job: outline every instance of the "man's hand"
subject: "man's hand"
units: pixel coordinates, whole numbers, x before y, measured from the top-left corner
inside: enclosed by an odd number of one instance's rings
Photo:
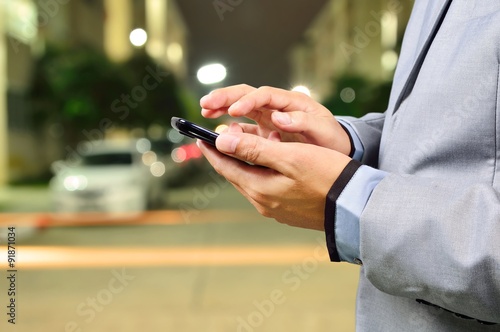
[[[285,142],[296,142],[309,143],[338,151],[346,155],[350,154],[351,148],[349,137],[329,110],[305,94],[271,87],[262,87],[257,89],[247,85],[238,85],[216,90],[201,99],[202,115],[208,118],[216,118],[228,113],[231,117],[244,117],[254,120],[256,124],[239,123],[244,132],[267,138],[273,132],[280,133],[276,137]]]
[[[264,216],[273,218],[280,222],[293,226],[319,230],[324,230],[324,218],[325,198],[330,188],[350,160],[350,158],[336,151],[309,144],[284,142],[280,142],[273,138],[267,139],[256,135],[239,132],[234,128],[229,132],[223,133],[217,138],[216,143],[217,150],[200,141],[199,144],[202,151],[215,170],[233,184],[256,208]],[[250,162],[255,165],[250,165],[242,161]]]

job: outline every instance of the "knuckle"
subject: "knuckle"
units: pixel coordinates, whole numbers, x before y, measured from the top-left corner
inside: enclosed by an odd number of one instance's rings
[[[273,218],[273,216],[272,212],[267,209],[268,208],[263,208],[262,211],[259,211],[261,215],[267,218]]]
[[[267,199],[267,195],[263,193],[258,191],[254,191],[252,194],[252,199],[260,204],[260,205],[265,206],[266,204]]]
[[[267,194],[263,192],[257,191],[252,192],[252,199],[257,203],[256,207],[259,213],[265,217],[272,218],[276,217],[276,212],[279,210],[281,205],[280,202],[275,199]]]
[[[254,89],[253,87],[247,84],[239,84],[235,87],[242,89],[243,90],[247,90]]]
[[[268,206],[264,204],[258,204],[256,207],[258,212],[263,216],[269,218],[274,218],[275,213],[273,212],[275,211]]]
[[[271,95],[273,92],[275,88],[274,88],[270,86],[261,86],[256,90],[260,93],[264,95]]]
[[[266,208],[258,204],[254,204],[254,205],[256,209],[259,214],[265,217],[269,217],[267,216],[267,212]]]
[[[256,141],[257,140],[252,140],[248,142],[247,143],[247,144],[241,148],[241,152],[240,154],[243,159],[250,162],[254,162],[259,158],[260,152],[259,146]]]

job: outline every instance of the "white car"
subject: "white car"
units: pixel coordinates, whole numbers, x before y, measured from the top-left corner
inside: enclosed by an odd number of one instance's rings
[[[159,207],[162,201],[166,187],[164,177],[168,167],[176,166],[156,160],[155,153],[147,149],[138,149],[139,145],[137,140],[133,142],[127,141],[97,141],[93,142],[86,142],[86,146],[75,160],[74,156],[66,161],[57,161],[52,165],[54,176],[50,182],[54,214],[54,218],[73,219],[85,221],[87,219],[128,219],[136,217],[149,208]]]

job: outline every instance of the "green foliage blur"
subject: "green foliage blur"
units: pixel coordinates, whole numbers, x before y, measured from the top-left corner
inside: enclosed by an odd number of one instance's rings
[[[371,81],[361,76],[350,74],[344,74],[332,82],[336,92],[322,102],[323,105],[331,111],[334,115],[360,117],[371,112],[385,112],[388,104],[392,81],[376,82]]]
[[[59,123],[64,129],[63,139],[69,144],[74,145],[87,138],[82,132],[96,129],[104,131],[110,127],[127,128],[146,128],[153,123],[169,127],[171,116],[184,116],[188,111],[189,98],[180,86],[173,74],[158,65],[144,53],[137,54],[125,63],[114,63],[103,54],[89,48],[82,47],[66,49],[49,46],[42,57],[37,59],[30,94],[29,94],[37,130],[42,130],[46,124]]]

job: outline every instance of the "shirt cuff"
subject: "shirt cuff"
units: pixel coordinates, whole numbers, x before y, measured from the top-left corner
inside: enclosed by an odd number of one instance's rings
[[[358,162],[353,160],[348,164],[330,190],[327,197],[325,211],[325,230],[327,245],[331,260],[336,262],[343,261],[352,263],[361,264],[362,260],[360,256],[360,217],[375,187],[388,173],[363,165]]]
[[[350,155],[350,157],[354,159],[354,160],[361,161],[364,153],[364,148],[362,143],[359,137],[354,129],[349,122],[346,121],[340,118],[336,118],[340,125],[342,126],[349,136],[351,143],[352,147],[352,151]]]

